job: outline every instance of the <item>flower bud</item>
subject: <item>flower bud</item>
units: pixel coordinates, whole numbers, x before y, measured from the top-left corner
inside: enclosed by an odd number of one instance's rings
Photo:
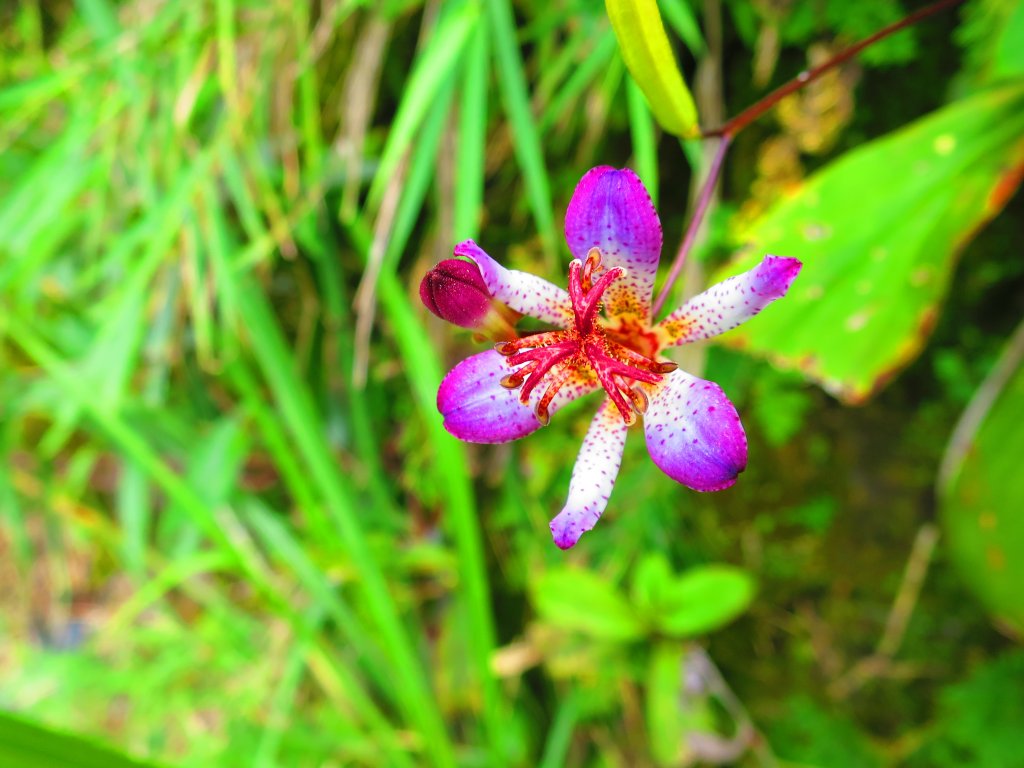
[[[506,338],[514,334],[510,322],[515,320],[512,311],[493,298],[475,263],[460,259],[447,259],[439,263],[426,273],[420,285],[420,296],[423,303],[434,315],[461,327],[482,332],[496,338]]]

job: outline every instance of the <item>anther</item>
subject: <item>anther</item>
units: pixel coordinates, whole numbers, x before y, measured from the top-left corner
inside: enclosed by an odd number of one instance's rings
[[[588,252],[586,260],[583,269],[581,282],[584,291],[589,291],[592,286],[592,281],[593,271],[600,266],[602,255],[598,247],[592,247]]]
[[[506,341],[495,344],[494,349],[500,354],[507,357],[513,354],[517,351],[517,346],[514,342]]]
[[[662,374],[670,373],[678,369],[678,364],[670,361],[667,361],[656,363],[655,372]]]
[[[640,387],[631,387],[626,391],[633,409],[638,415],[643,415],[649,407],[649,400],[645,392]]]
[[[535,410],[535,414],[542,427],[543,426],[547,426],[550,422],[550,413],[547,407],[542,402],[537,404]]]
[[[499,383],[504,388],[512,390],[519,388],[522,384],[529,372],[528,368],[524,368],[502,378]]]

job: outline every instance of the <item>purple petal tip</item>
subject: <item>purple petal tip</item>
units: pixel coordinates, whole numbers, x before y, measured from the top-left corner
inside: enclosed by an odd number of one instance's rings
[[[518,402],[518,393],[500,386],[501,378],[510,372],[503,357],[492,350],[466,358],[447,374],[438,389],[437,408],[444,419],[443,426],[452,435],[462,440],[479,443],[502,443],[523,437],[541,426],[532,409]]]
[[[695,491],[708,492],[723,490],[733,485],[747,463],[747,441],[737,411],[718,385],[691,376],[679,370],[668,375],[664,387],[653,397],[644,421],[645,435],[649,452],[654,463],[669,476]]]
[[[757,267],[754,289],[759,294],[776,298],[780,298],[785,295],[791,284],[802,268],[802,262],[797,258],[767,255]]]
[[[550,528],[554,542],[560,549],[565,550],[571,549],[579,540],[585,531],[573,520],[564,519],[561,514],[551,521]]]

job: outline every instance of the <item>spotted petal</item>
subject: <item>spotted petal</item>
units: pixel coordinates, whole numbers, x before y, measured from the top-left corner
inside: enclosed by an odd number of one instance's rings
[[[663,320],[655,329],[665,347],[706,339],[731,330],[759,313],[766,305],[785,295],[803,265],[798,259],[768,255],[764,258],[757,267],[716,284],[690,300]]]
[[[549,524],[556,545],[562,549],[568,549],[575,545],[583,533],[592,529],[605,509],[619,470],[628,429],[611,400],[605,400],[592,421],[576,461],[572,474],[567,502],[562,510]]]
[[[651,389],[650,404],[644,418],[644,430],[649,453],[655,464],[670,477],[697,491],[718,491],[733,485],[738,474],[745,468],[747,460],[747,443],[744,431],[735,408],[718,385],[692,376],[681,370],[676,370],[666,376],[662,382]]]
[[[545,391],[542,385],[531,393],[529,405],[523,405],[518,399],[519,392],[501,387],[500,380],[512,372],[505,357],[492,349],[467,358],[454,367],[442,381],[437,398],[438,410],[444,418],[444,426],[453,436],[466,441],[480,443],[503,443],[523,437],[542,426],[533,410]],[[596,380],[576,376],[565,383],[555,396],[547,411],[552,414],[571,401],[598,388]]]
[[[530,316],[561,328],[568,328],[573,322],[572,305],[567,291],[535,275],[525,272],[506,269],[486,253],[472,240],[467,240],[455,246],[454,255],[468,257],[476,263],[489,290],[494,297],[521,314]]]
[[[638,176],[631,170],[600,166],[587,171],[577,186],[566,213],[565,234],[568,245],[575,258],[585,260],[590,249],[595,246],[601,250],[603,266],[607,269],[621,265],[628,274],[610,286],[604,296],[606,310],[610,316],[632,314],[646,324],[650,321],[651,298],[662,245],[662,231],[659,218],[649,195]]]

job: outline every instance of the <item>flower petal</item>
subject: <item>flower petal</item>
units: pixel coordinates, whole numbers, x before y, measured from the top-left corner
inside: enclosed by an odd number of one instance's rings
[[[747,460],[747,443],[744,431],[735,408],[718,385],[676,369],[651,390],[650,405],[644,417],[644,430],[649,453],[655,464],[670,477],[697,491],[718,491],[733,485],[738,474],[744,470]]]
[[[567,291],[535,275],[525,272],[506,269],[486,253],[472,240],[465,240],[454,248],[454,255],[468,257],[476,263],[487,286],[493,296],[517,312],[533,317],[561,328],[569,328],[573,322],[572,304]]]
[[[648,324],[654,283],[662,246],[662,231],[659,217],[647,191],[638,176],[631,170],[600,166],[587,171],[577,186],[566,213],[565,234],[568,245],[574,257],[585,261],[590,248],[597,247],[602,251],[602,264],[606,269],[621,265],[628,274],[611,285],[603,296],[608,316],[632,314]]]
[[[768,255],[764,258],[757,267],[722,281],[694,297],[663,320],[655,329],[663,341],[663,348],[709,338],[731,330],[759,313],[766,305],[785,295],[803,265],[798,259]]]
[[[628,428],[611,400],[605,400],[592,421],[577,458],[572,475],[567,502],[562,510],[549,524],[556,545],[563,550],[575,545],[583,533],[592,529],[606,507],[620,466]]]
[[[436,407],[444,418],[444,426],[453,436],[466,441],[480,443],[502,443],[520,438],[538,429],[541,425],[533,409],[544,393],[545,386],[538,386],[531,395],[529,405],[523,405],[518,399],[519,392],[501,387],[500,380],[512,372],[506,358],[492,349],[472,356],[462,361],[446,375],[439,388]],[[569,402],[598,388],[596,380],[575,376],[565,383],[555,396],[549,407],[549,413],[554,413]]]

